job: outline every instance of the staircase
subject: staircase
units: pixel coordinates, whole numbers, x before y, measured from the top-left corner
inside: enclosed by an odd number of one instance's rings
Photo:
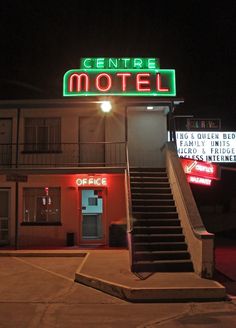
[[[130,177],[132,201],[132,214],[134,219],[133,226],[133,257],[132,272],[176,272],[193,271],[193,267],[182,230],[171,191],[165,168],[132,168],[130,171]]]

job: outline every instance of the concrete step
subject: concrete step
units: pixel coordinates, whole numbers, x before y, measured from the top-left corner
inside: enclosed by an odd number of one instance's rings
[[[139,183],[143,183],[141,184],[145,183],[145,184],[150,182],[152,183],[157,182],[155,183],[164,182],[169,183],[168,177],[162,177],[156,176],[158,177],[150,176],[141,177],[139,176],[131,176],[130,179],[131,183],[137,182]]]
[[[151,172],[133,171],[129,173],[131,174],[130,175],[131,179],[133,177],[167,177],[167,175],[166,171],[160,172],[155,171]]]
[[[134,220],[133,237],[132,235],[134,256],[133,260],[132,271],[137,272],[174,272],[193,271],[193,267],[182,230],[176,209],[169,182],[166,172],[159,173],[154,171],[147,172],[143,170],[132,171],[130,180],[132,197],[132,208]]]
[[[136,186],[132,186],[131,184],[131,189],[132,195],[137,193],[148,194],[171,194],[171,190],[170,187],[163,186],[155,187]]]
[[[137,172],[166,172],[166,168],[154,167],[131,167],[130,169],[130,173]]]
[[[169,241],[176,242],[184,242],[185,240],[185,238],[183,234],[170,234],[165,233],[167,234],[134,234],[133,237],[133,242],[144,242],[148,243],[157,242],[171,242]]]
[[[132,207],[132,211],[135,212],[155,213],[166,212],[174,212],[176,211],[176,207],[174,206],[147,206],[139,205],[141,206],[135,205],[133,206]]]
[[[138,261],[133,263],[131,271],[136,272],[189,272],[193,271],[193,266],[191,260],[172,260],[174,261],[166,260],[162,260],[158,261]]]
[[[135,242],[133,245],[134,251],[157,251],[155,250],[162,251],[169,251],[174,250],[172,251],[183,250],[187,250],[187,244],[184,242],[172,242],[168,241],[166,242]]]
[[[147,226],[145,227],[152,226],[180,226],[180,220],[178,219],[170,219],[166,218],[168,219],[140,219],[134,220],[133,225],[134,227],[143,226]]]
[[[136,188],[154,188],[170,188],[170,186],[169,182],[156,181],[152,182],[151,181],[147,181],[139,182],[141,181],[135,182],[137,181],[130,181],[131,189]]]
[[[132,198],[132,205],[135,206],[142,206],[140,205],[147,206],[175,206],[175,203],[173,199],[140,199],[136,199]]]
[[[166,260],[178,260],[182,259],[182,260],[186,259],[190,259],[190,255],[189,252],[181,250],[180,251],[176,250],[177,251],[137,251],[134,253],[134,257],[135,261],[147,261]]]
[[[145,193],[140,192],[138,193],[132,193],[132,200],[140,200],[138,199],[144,200],[149,199],[147,200],[158,199],[166,199],[173,200],[173,195],[170,193]]]
[[[141,234],[181,234],[182,232],[182,227],[178,226],[135,226],[133,230],[134,235]]]
[[[178,219],[178,213],[176,211],[172,212],[149,212],[151,213],[144,211],[133,211],[132,214],[134,218],[139,219]]]

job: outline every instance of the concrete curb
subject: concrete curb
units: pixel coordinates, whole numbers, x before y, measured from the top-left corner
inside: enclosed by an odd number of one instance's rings
[[[130,302],[182,302],[197,301],[201,302],[216,301],[225,301],[227,297],[224,287],[219,284],[219,287],[213,288],[193,288],[195,287],[187,288],[134,288],[127,286],[121,285],[115,282],[108,281],[84,274],[77,272],[75,275],[75,281],[85,285],[96,289],[111,295]]]
[[[29,250],[31,251],[23,250],[14,251],[0,251],[0,257],[85,257],[87,253],[86,251],[82,252],[81,251],[65,250]]]

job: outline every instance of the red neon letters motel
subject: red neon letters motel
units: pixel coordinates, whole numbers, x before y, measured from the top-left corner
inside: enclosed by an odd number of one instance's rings
[[[132,87],[138,92],[151,92],[151,74],[147,72],[137,73],[132,77],[132,74],[129,72],[120,72],[112,75],[104,72],[97,74],[93,80],[93,86],[92,84],[91,77],[88,73],[82,72],[84,73],[74,73],[69,76],[68,83],[68,92],[80,92],[82,91],[89,92],[91,87],[95,87],[96,90],[102,92],[109,92],[113,86],[114,82],[118,85],[120,91],[124,92],[127,91],[127,86],[132,83]],[[156,83],[155,87],[157,92],[169,92],[169,88],[162,87],[161,74],[157,72],[156,77]]]

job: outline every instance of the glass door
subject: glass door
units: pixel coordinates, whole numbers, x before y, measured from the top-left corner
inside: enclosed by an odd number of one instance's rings
[[[104,244],[105,240],[105,231],[104,208],[103,189],[81,189],[81,204],[80,237],[80,244]]]

